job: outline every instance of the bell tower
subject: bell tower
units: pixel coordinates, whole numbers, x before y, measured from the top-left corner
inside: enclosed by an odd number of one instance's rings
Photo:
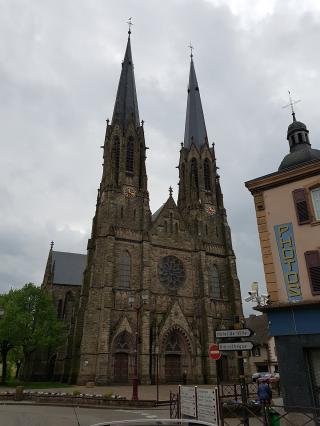
[[[91,237],[88,242],[87,251],[87,262],[82,285],[73,350],[73,366],[70,381],[105,383],[118,379],[113,377],[115,373],[113,366],[115,361],[112,352],[112,342],[115,323],[125,322],[131,336],[132,330],[125,312],[128,308],[129,294],[140,290],[141,280],[143,242],[146,238],[151,219],[145,160],[146,152],[143,125],[139,120],[139,116],[131,49],[130,28],[111,123],[108,119],[103,149],[103,171],[97,198],[96,211],[93,220]],[[132,353],[132,338],[129,348]]]
[[[214,144],[210,147],[209,145],[199,89],[193,59],[193,55],[191,55],[185,128],[184,141],[181,145],[179,167],[179,185],[178,206],[185,219],[189,224],[190,230],[199,241],[211,242],[213,241],[223,243],[224,225],[224,219],[225,211],[223,205],[223,199],[219,181],[214,148]]]

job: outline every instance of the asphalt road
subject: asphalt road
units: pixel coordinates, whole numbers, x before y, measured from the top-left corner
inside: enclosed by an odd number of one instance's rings
[[[132,409],[128,410],[122,409],[101,409],[75,408],[75,413],[72,407],[44,406],[8,405],[0,405],[0,426],[79,426],[89,426],[93,424],[105,421],[123,420],[146,419],[169,418],[169,408],[167,407],[152,409]],[[79,423],[77,422],[78,417]]]

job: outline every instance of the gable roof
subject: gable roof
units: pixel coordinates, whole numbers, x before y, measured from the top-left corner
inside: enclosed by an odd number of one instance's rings
[[[56,251],[52,251],[52,260],[53,284],[72,285],[76,285],[80,286],[82,283],[82,277],[86,264],[87,256],[83,254],[64,252]]]

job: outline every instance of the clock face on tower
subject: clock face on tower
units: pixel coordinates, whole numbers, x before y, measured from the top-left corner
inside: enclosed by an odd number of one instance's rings
[[[124,186],[123,189],[123,194],[124,194],[126,198],[134,198],[136,196],[136,192],[134,188],[129,186]]]
[[[216,209],[215,206],[211,205],[206,205],[205,208],[206,213],[211,216],[212,215],[216,213]]]
[[[158,273],[159,279],[162,285],[171,290],[176,290],[181,287],[184,283],[186,276],[184,266],[181,260],[174,256],[167,256],[162,258],[159,262],[158,267]]]

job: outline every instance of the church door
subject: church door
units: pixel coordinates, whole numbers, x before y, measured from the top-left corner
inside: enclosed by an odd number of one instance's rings
[[[126,353],[116,353],[115,355],[114,368],[114,382],[117,383],[128,383],[128,354]]]
[[[181,383],[182,381],[181,366],[181,356],[177,354],[166,354],[165,359],[165,372],[166,382],[169,383]]]

